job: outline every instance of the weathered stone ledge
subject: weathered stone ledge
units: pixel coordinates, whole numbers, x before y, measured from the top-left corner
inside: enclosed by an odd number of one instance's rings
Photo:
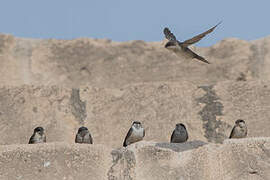
[[[32,145],[4,145],[0,146],[0,180],[20,179],[35,180],[33,179],[48,180],[53,180],[66,179],[71,180],[75,179],[116,180],[124,180],[128,179],[139,180],[175,180],[184,179],[197,180],[236,179],[240,180],[249,179],[269,179],[270,175],[270,138],[248,138],[237,140],[227,140],[222,144],[209,144],[199,141],[194,141],[181,144],[158,143],[143,141],[132,145],[127,148],[113,149],[103,145],[70,144],[61,142]]]

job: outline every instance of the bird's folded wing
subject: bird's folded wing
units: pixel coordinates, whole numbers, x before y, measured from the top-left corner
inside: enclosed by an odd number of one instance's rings
[[[229,137],[231,139],[234,135],[235,128],[234,126]]]
[[[82,138],[77,134],[76,134],[75,140],[75,144],[76,143],[82,142],[81,141]]]
[[[174,141],[173,140],[174,134],[175,134],[175,130],[174,130],[171,136],[170,142]]]
[[[29,140],[28,144],[30,144],[34,143],[34,135],[32,135]]]
[[[126,142],[129,137],[131,136],[132,132],[132,128],[130,128],[127,134],[123,143],[124,148],[126,145],[127,147],[127,142]]]
[[[219,22],[219,23],[210,29],[198,35],[193,37],[193,38],[187,40],[180,44],[183,45],[181,46],[188,47],[190,45],[195,43],[199,41],[208,34],[212,32],[221,22]]]
[[[93,144],[93,140],[90,133],[89,134],[89,138],[90,144]]]

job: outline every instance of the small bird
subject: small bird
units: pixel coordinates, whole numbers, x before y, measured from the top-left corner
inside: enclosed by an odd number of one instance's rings
[[[42,127],[36,127],[34,130],[33,134],[32,135],[29,140],[29,141],[28,145],[29,144],[45,143],[46,141],[46,137],[44,132],[44,128]]]
[[[229,137],[230,139],[233,138],[245,138],[247,135],[247,127],[245,121],[241,119],[239,119],[235,121],[235,124],[233,128]]]
[[[89,144],[93,144],[93,141],[90,133],[87,127],[82,126],[82,127],[79,128],[77,134],[76,133],[75,143],[82,143]]]
[[[135,121],[134,121],[125,138],[123,145],[125,147],[133,143],[140,141],[144,138],[145,134],[145,131],[143,127],[142,126],[141,122]]]
[[[199,41],[208,34],[212,32],[221,22],[219,22],[219,23],[210,29],[194,37],[183,42],[178,41],[174,35],[169,29],[170,28],[165,27],[163,31],[165,36],[165,38],[169,40],[170,41],[166,43],[165,48],[166,48],[174,52],[187,58],[194,58],[206,63],[210,64],[206,59],[193,52],[193,51],[188,48],[188,46],[195,43]]]
[[[176,126],[171,136],[171,141],[169,142],[174,143],[182,143],[187,141],[188,139],[188,133],[184,124],[180,123],[179,123],[177,124],[176,125]]]

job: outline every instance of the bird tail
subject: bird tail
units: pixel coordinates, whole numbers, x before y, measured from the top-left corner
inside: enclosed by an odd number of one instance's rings
[[[200,56],[196,54],[195,54],[194,58],[195,58],[205,63],[209,64],[211,63],[207,61],[207,60]]]

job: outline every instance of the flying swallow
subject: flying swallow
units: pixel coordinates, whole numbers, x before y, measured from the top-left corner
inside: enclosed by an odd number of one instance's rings
[[[166,48],[176,53],[177,54],[184,56],[187,58],[194,58],[206,63],[210,64],[206,59],[201,56],[200,56],[187,47],[199,41],[208,34],[212,32],[221,22],[218,23],[218,24],[206,31],[194,37],[183,42],[178,41],[174,35],[169,29],[170,28],[165,27],[163,31],[166,38],[166,39],[170,40],[166,43],[165,48]]]

